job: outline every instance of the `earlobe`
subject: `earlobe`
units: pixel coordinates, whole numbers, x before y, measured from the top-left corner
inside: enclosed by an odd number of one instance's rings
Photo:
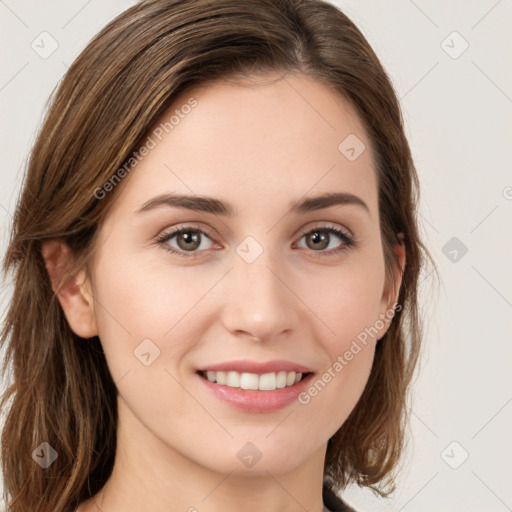
[[[42,243],[42,253],[49,276],[52,287],[57,296],[71,329],[79,336],[85,338],[93,337],[98,334],[95,315],[92,288],[84,270],[79,271],[73,275],[67,275],[73,263],[73,256],[71,250],[64,242],[57,240],[52,240]]]

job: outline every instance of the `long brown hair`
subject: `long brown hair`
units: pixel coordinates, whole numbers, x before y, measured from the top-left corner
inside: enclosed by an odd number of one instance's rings
[[[98,337],[82,339],[71,331],[54,292],[40,251],[43,240],[62,239],[76,256],[76,269],[86,267],[94,250],[95,235],[117,190],[98,200],[97,191],[118,171],[140,145],[149,128],[180,92],[217,79],[249,76],[266,71],[304,74],[326,83],[355,106],[374,148],[379,188],[379,209],[387,277],[391,276],[397,262],[392,248],[401,232],[407,258],[397,302],[402,305],[385,336],[378,342],[373,367],[365,390],[350,416],[328,443],[325,470],[339,490],[352,482],[371,487],[384,496],[393,489],[394,473],[403,449],[408,389],[419,354],[422,332],[417,300],[419,274],[429,255],[420,239],[415,212],[418,199],[418,180],[404,130],[399,104],[391,84],[376,55],[355,25],[336,7],[321,0],[187,0],[146,0],[121,13],[88,44],[66,73],[55,94],[32,151],[14,219],[10,243],[4,261],[4,273],[13,272],[13,295],[6,315],[0,342],[5,348],[3,375],[10,369],[10,384],[0,402],[2,410],[8,405],[1,441],[5,499],[9,512],[71,511],[102,488],[112,471],[116,445],[117,408],[116,391]],[[44,471],[35,461],[43,441],[59,455]]]

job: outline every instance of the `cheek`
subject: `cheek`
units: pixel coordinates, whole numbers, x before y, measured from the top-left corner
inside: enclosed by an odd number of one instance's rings
[[[181,272],[171,272],[168,267],[163,268],[161,263],[130,256],[126,257],[106,251],[96,262],[95,294],[98,298],[97,315],[99,334],[111,376],[123,400],[143,424],[150,425],[157,408],[163,425],[172,425],[176,420],[171,411],[182,410],[181,421],[201,416],[200,407],[185,394],[180,384],[186,377],[187,367],[181,364],[194,342],[199,336],[196,332],[196,322],[190,321],[197,312],[193,307],[213,285],[208,283],[192,286],[193,273]]]
[[[360,334],[368,331],[375,325],[381,311],[384,286],[384,260],[374,257],[365,259],[363,254],[360,258],[355,258],[346,264],[340,265],[339,269],[327,269],[316,270],[314,274],[309,274],[308,279],[303,281],[301,295],[323,324],[324,324],[325,339],[332,357],[335,352],[346,351],[352,340],[357,338]]]
[[[361,257],[341,266],[337,272],[323,273],[316,272],[309,284],[301,293],[307,298],[307,303],[314,312],[322,326],[318,332],[322,334],[318,338],[329,358],[312,393],[318,393],[325,385],[327,402],[336,404],[337,420],[343,420],[355,405],[364,389],[372,367],[376,343],[379,336],[381,303],[384,284],[384,261],[374,257],[365,258]]]
[[[170,265],[168,260],[157,253],[149,257],[135,251],[128,255],[114,249],[117,244],[109,244],[97,257],[95,264],[95,295],[97,299],[96,315],[99,334],[114,382],[130,371],[132,379],[140,372],[147,379],[143,362],[149,358],[152,370],[168,369],[179,378],[189,367],[181,364],[185,356],[197,343],[209,319],[214,320],[215,309],[208,300],[208,295],[222,276],[224,271],[207,269],[199,272],[198,267]],[[149,352],[149,356],[140,357]]]
[[[166,360],[178,358],[181,348],[179,343],[171,342],[174,328],[182,328],[184,318],[193,303],[198,301],[200,296],[198,287],[188,286],[186,280],[167,279],[165,270],[158,267],[150,261],[144,261],[136,255],[126,256],[116,253],[110,248],[99,255],[95,263],[96,267],[94,292],[96,301],[96,315],[99,333],[113,377],[123,375],[128,369],[140,366],[140,355],[149,351],[152,359],[156,357],[159,365]]]

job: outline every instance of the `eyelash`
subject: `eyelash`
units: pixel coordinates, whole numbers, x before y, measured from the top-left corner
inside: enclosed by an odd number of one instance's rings
[[[319,226],[301,234],[300,240],[305,236],[314,232],[325,232],[336,235],[343,243],[339,248],[327,252],[323,251],[310,251],[316,253],[315,257],[330,257],[349,250],[352,248],[357,246],[357,242],[344,231],[338,228],[332,227],[327,227]],[[172,231],[163,233],[157,237],[156,242],[169,252],[185,258],[196,258],[200,257],[198,252],[187,253],[186,251],[179,251],[171,247],[167,242],[174,237],[183,233],[192,232],[199,233],[205,236],[211,240],[211,238],[207,233],[200,229],[192,226],[188,226],[184,225]]]

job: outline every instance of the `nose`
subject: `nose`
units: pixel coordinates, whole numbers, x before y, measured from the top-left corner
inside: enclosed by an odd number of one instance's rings
[[[249,263],[237,255],[234,259],[234,267],[229,274],[225,300],[222,310],[222,318],[225,328],[234,335],[241,337],[255,338],[261,342],[271,340],[281,336],[289,335],[298,328],[301,303],[293,292],[293,286],[291,273],[271,259],[265,250],[255,261]]]

